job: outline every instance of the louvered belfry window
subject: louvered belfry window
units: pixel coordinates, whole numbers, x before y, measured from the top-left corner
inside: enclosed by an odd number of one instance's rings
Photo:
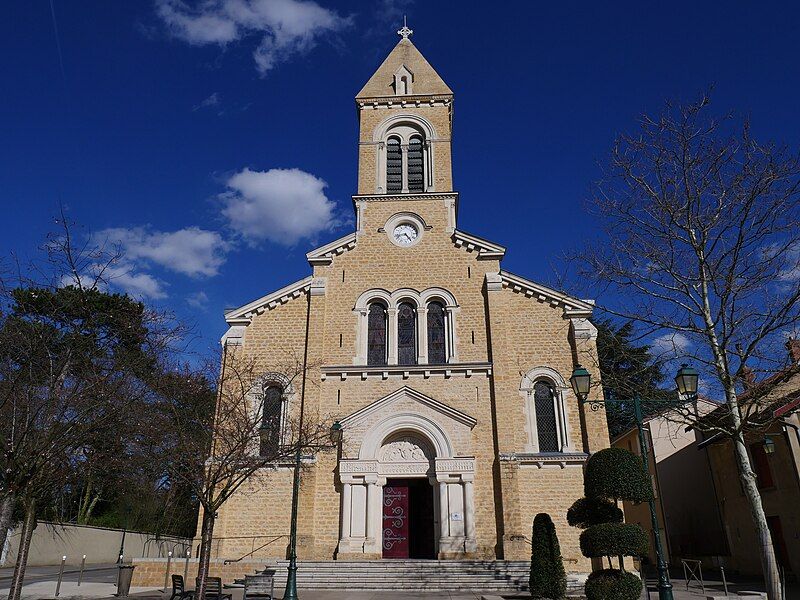
[[[417,363],[415,309],[413,305],[407,302],[399,305],[398,312],[398,364],[403,365],[413,365]]]
[[[368,317],[368,365],[373,366],[382,366],[387,364],[387,354],[386,350],[387,342],[387,312],[385,307],[381,304],[376,302],[370,305]]]
[[[555,408],[555,394],[554,390],[550,384],[544,381],[537,381],[534,385],[533,393],[534,395],[534,404],[538,437],[539,452],[560,452],[557,428],[557,418]]]
[[[420,193],[424,191],[423,145],[421,138],[414,136],[409,142],[407,159],[408,163],[408,191],[412,193]]]
[[[277,385],[268,385],[264,390],[262,413],[260,448],[260,455],[266,457],[276,457],[279,451],[282,402],[283,389]]]
[[[443,305],[438,302],[432,302],[428,304],[427,319],[428,353],[428,362],[431,364],[443,364],[447,362],[445,336],[445,311]]]
[[[386,179],[387,193],[400,193],[402,190],[402,156],[399,138],[390,138],[387,142]]]

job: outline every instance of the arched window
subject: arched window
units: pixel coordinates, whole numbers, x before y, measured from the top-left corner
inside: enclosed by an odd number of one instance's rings
[[[427,318],[428,362],[431,364],[443,364],[447,362],[446,336],[445,311],[444,306],[439,302],[435,301],[428,304]]]
[[[386,185],[387,193],[400,193],[403,187],[402,156],[400,144],[400,139],[393,137],[387,141],[386,148]]]
[[[555,392],[552,386],[547,382],[543,380],[539,380],[534,384],[533,395],[538,441],[539,452],[560,452],[559,442],[558,424],[555,406]]]
[[[411,193],[420,193],[424,191],[423,140],[418,136],[414,136],[409,140],[407,162],[407,171],[408,191]]]
[[[260,437],[260,455],[266,457],[277,457],[279,450],[281,435],[281,418],[283,398],[283,390],[279,385],[273,384],[269,384],[264,389],[263,394],[262,413]]]
[[[413,365],[417,363],[415,308],[411,303],[403,302],[398,307],[398,365]]]
[[[387,314],[386,307],[377,301],[369,305],[368,320],[367,364],[371,366],[382,366],[387,364]]]

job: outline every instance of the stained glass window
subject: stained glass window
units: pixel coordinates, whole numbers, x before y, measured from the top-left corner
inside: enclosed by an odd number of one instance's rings
[[[447,362],[445,336],[445,311],[443,305],[438,302],[432,302],[428,304],[427,321],[428,351],[428,362],[432,364],[443,364]]]
[[[416,330],[415,307],[409,303],[400,303],[398,310],[398,364],[403,365],[413,365],[417,363]]]
[[[390,138],[387,142],[386,169],[386,177],[387,193],[400,193],[402,190],[402,157],[399,138]]]
[[[407,159],[408,165],[408,190],[412,193],[424,192],[423,146],[421,138],[417,137],[412,137],[409,143]]]
[[[534,385],[533,391],[539,449],[540,452],[560,452],[558,437],[557,426],[557,418],[555,408],[555,393],[551,385],[544,381],[537,381]]]
[[[377,302],[370,305],[368,317],[368,359],[367,364],[371,366],[382,366],[387,364],[387,354],[386,350],[387,342],[387,314],[385,306]]]
[[[277,456],[280,443],[280,427],[282,403],[282,388],[276,385],[268,385],[264,390],[262,410],[261,436],[260,451],[261,456]]]

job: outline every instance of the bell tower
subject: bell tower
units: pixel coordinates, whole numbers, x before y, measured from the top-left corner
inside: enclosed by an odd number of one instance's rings
[[[359,118],[359,152],[358,195],[371,195],[404,196],[418,194],[452,192],[451,141],[453,92],[409,39],[413,33],[405,24],[398,32],[401,39],[357,95],[356,101]]]

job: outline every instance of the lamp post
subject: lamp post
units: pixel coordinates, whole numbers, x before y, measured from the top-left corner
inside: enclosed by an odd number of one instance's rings
[[[636,422],[641,453],[645,471],[649,474],[648,449],[644,433],[641,400],[638,395],[629,400],[619,400],[610,398],[602,400],[588,400],[592,375],[584,368],[578,365],[574,370],[570,380],[574,392],[578,398],[581,405],[589,404],[592,410],[596,410],[600,407],[610,403],[619,404],[632,403]],[[659,600],[673,600],[673,593],[661,541],[655,503],[653,496],[648,501],[654,538],[658,576],[658,586]],[[677,371],[675,380],[679,394],[684,398],[691,399],[696,398],[699,375],[696,370],[685,364]]]
[[[299,479],[301,463],[301,456],[299,441],[295,455],[295,461],[293,479],[291,517],[290,528],[289,561],[287,579],[283,600],[298,600],[296,576],[297,568],[296,542],[297,540],[297,522],[299,487]],[[330,428],[329,436],[333,447],[337,447],[342,438],[342,426],[337,420]]]

